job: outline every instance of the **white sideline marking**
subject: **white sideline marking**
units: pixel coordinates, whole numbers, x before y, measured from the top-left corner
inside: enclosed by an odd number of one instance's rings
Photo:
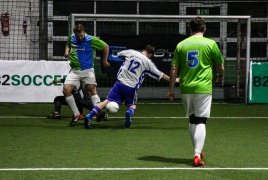
[[[85,171],[83,170],[90,171],[121,171],[146,170],[196,170],[202,171],[221,170],[241,170],[260,171],[260,170],[264,171],[268,170],[268,168],[216,168],[218,167],[212,168],[204,168],[200,167],[192,168],[188,168],[170,167],[164,167],[162,168],[0,168],[0,171],[55,171],[53,170],[60,171],[67,171],[71,170],[76,171]]]
[[[41,117],[25,116],[0,116],[0,119],[6,119],[4,118],[15,119],[15,118],[22,119],[48,119],[45,117]],[[189,117],[147,117],[149,116],[143,117],[138,117],[134,116],[133,118],[138,119],[153,119],[151,118],[156,119],[184,119]],[[250,119],[254,118],[261,119],[268,119],[268,117],[210,117],[211,120],[211,118],[218,119]],[[126,118],[121,116],[119,117],[109,117],[109,119],[122,119]],[[67,118],[69,117],[65,117],[63,118]]]
[[[142,103],[139,103],[138,101],[137,105],[141,105],[139,104],[146,105],[160,105],[158,104],[164,105],[166,104],[171,105],[169,104],[174,105],[182,105],[182,102],[164,102],[160,103],[162,102],[150,103],[151,102],[147,103],[146,102]],[[242,103],[238,103],[236,104],[237,103],[233,103],[217,102],[212,102],[212,105],[232,105],[237,106],[246,105]],[[263,105],[265,105],[264,103]]]

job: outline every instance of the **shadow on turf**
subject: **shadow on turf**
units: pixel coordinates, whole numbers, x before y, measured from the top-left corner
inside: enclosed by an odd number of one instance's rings
[[[192,159],[175,158],[169,158],[157,156],[146,156],[138,158],[137,157],[138,160],[149,161],[154,161],[166,163],[173,163],[180,164],[184,164],[192,166]]]
[[[31,119],[30,118],[31,122],[26,124],[24,120],[22,123],[13,123],[0,125],[3,127],[35,127],[53,129],[66,129],[66,127],[68,127],[72,129],[84,129],[84,123],[83,125],[84,120],[79,120],[79,122],[74,126],[70,127],[69,125],[71,118],[72,117],[67,117],[63,116],[59,119],[53,119],[47,118],[39,115],[34,117],[44,117],[41,119]],[[125,128],[124,121],[120,121],[112,119],[111,120],[109,119],[108,121],[104,121],[97,123],[95,123],[91,124],[91,129],[112,129],[117,130],[124,129],[128,130],[128,128]],[[129,129],[129,130],[134,129],[132,130],[147,129],[153,129],[168,130],[172,130],[189,129],[186,127],[178,127],[172,126],[174,127],[168,126],[162,126],[158,124],[152,124],[151,126],[147,125],[142,125],[142,123],[138,122],[137,123],[132,125]],[[36,123],[38,122],[46,123],[44,124]],[[30,115],[27,116],[31,117]]]
[[[131,129],[135,130],[136,128],[136,130],[141,129],[152,129],[169,130],[173,130],[188,129],[184,127],[170,127],[166,126],[168,127],[160,126],[149,126],[137,125],[133,125],[129,128],[125,128],[124,122],[121,124],[112,124],[114,125],[103,124],[104,123],[106,122],[101,122],[102,124],[92,124],[91,126],[93,130],[93,128],[100,129],[128,129],[132,130]]]

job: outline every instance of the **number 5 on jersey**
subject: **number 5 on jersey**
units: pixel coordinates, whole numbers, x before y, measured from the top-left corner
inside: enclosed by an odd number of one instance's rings
[[[187,65],[189,68],[193,68],[197,67],[197,66],[199,63],[198,54],[199,56],[199,51],[188,51],[187,56]]]

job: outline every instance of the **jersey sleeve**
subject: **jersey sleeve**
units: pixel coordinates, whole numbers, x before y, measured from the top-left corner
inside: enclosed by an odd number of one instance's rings
[[[212,58],[214,63],[216,64],[220,64],[224,63],[224,60],[220,51],[216,43],[217,42],[215,42],[212,47]]]
[[[99,50],[103,50],[104,48],[107,44],[105,42],[94,36],[93,37],[91,43],[92,41],[92,47],[93,47]]]
[[[178,58],[179,60],[178,55],[178,46],[177,46],[174,52],[173,59],[171,63],[171,67],[172,66],[178,67],[179,63],[178,65]]]
[[[130,51],[128,50],[123,50],[119,52],[118,51],[117,56],[123,60],[125,60],[128,52]]]
[[[72,37],[73,36],[69,36],[66,44],[67,47],[71,48],[71,45],[72,41],[71,43]]]
[[[163,72],[159,70],[151,60],[148,61],[149,70],[146,74],[155,79],[160,80],[162,78],[163,74]]]

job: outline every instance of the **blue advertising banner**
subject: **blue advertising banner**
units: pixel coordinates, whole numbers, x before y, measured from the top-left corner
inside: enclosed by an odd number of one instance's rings
[[[148,35],[126,36],[101,35],[100,38],[110,46],[109,57],[108,61],[111,66],[107,68],[102,67],[102,73],[110,75],[116,75],[122,63],[116,59],[114,52],[117,52],[124,49],[124,48],[129,49],[134,49],[140,51],[147,45],[152,45],[156,47],[155,53],[152,59],[154,63],[158,68],[160,70],[166,74],[169,74],[171,66],[171,62],[173,58],[174,51],[178,43],[183,40],[189,36],[178,34],[170,35],[160,34],[158,35]]]

